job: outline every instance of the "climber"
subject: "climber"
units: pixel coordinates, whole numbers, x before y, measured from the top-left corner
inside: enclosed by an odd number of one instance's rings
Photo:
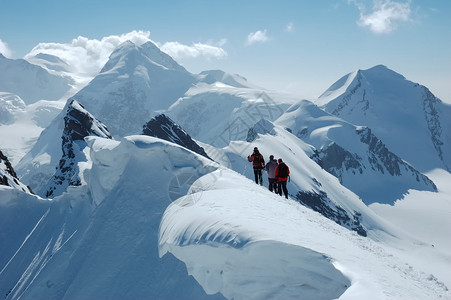
[[[270,155],[269,160],[265,167],[265,171],[267,172],[269,185],[269,189],[271,192],[273,191],[278,194],[277,181],[275,177],[275,171],[278,165],[277,161],[275,160],[273,155]]]
[[[252,155],[248,156],[248,160],[249,162],[253,162],[253,167],[254,171],[255,181],[258,185],[259,181],[261,186],[263,184],[262,175],[262,170],[265,166],[264,158],[263,157],[260,153],[257,147],[255,147]]]
[[[279,158],[278,161],[278,165],[275,171],[275,178],[277,179],[278,183],[278,191],[280,196],[282,196],[282,190],[287,200],[288,198],[287,182],[290,172],[289,167],[283,162],[281,158]]]

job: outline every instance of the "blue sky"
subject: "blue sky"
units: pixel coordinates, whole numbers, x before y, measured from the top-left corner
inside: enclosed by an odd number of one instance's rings
[[[34,49],[71,48],[72,54],[81,52],[72,47],[85,47],[84,52],[92,61],[110,51],[115,37],[126,38],[149,39],[155,42],[190,71],[194,73],[209,69],[219,69],[244,76],[251,82],[269,89],[284,90],[297,94],[301,98],[314,99],[342,76],[357,69],[366,69],[378,64],[382,64],[404,75],[407,79],[426,85],[437,96],[451,104],[451,1],[447,0],[390,0],[284,1],[234,1],[193,0],[189,1],[147,1],[141,0],[119,1],[81,0],[77,1],[47,0],[0,0],[0,52],[11,58],[22,58]]]

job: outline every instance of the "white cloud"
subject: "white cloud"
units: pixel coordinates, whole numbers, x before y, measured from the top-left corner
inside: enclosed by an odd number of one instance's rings
[[[177,42],[168,42],[161,45],[151,40],[149,31],[133,31],[128,33],[120,35],[114,35],[102,38],[101,40],[91,39],[81,36],[74,39],[69,43],[41,43],[34,47],[24,58],[32,57],[40,53],[44,53],[57,56],[74,69],[70,70],[81,75],[93,76],[97,74],[108,60],[109,56],[114,49],[122,43],[129,40],[138,45],[142,45],[150,40],[159,46],[161,50],[167,53],[177,60],[178,59],[189,57],[194,58],[222,58],[227,56],[227,52],[220,47],[226,43],[226,38],[217,42],[217,46],[208,44],[196,43],[191,46],[184,45]]]
[[[373,0],[373,7],[371,13],[366,13],[366,8],[361,2],[355,1],[349,1],[356,5],[360,11],[360,18],[357,24],[363,27],[368,27],[373,32],[377,34],[389,33],[389,32],[393,31],[397,22],[405,22],[410,20],[411,11],[410,6],[410,0],[404,3],[387,0]]]
[[[287,24],[285,30],[287,32],[293,32],[294,30],[294,24],[291,22]]]
[[[268,41],[269,39],[267,35],[267,31],[266,29],[264,30],[259,30],[255,32],[250,33],[247,38],[247,45],[251,45],[257,43],[263,43]]]
[[[112,51],[119,45],[127,40],[131,41],[138,45],[142,45],[146,42],[150,41],[150,31],[133,31],[128,33],[120,35],[114,35],[102,38],[101,40],[94,39],[90,39],[80,36],[72,40],[71,43],[41,43],[34,47],[24,58],[28,58],[36,55],[40,53],[44,53],[57,56],[74,69],[72,71],[81,74],[92,76],[99,72],[108,59]]]
[[[3,42],[0,38],[0,53],[4,55],[5,57],[10,58],[12,56],[12,52],[9,48],[7,43]]]
[[[227,56],[227,52],[221,47],[227,42],[223,39],[218,42],[219,46],[207,44],[199,43],[195,43],[191,46],[182,44],[178,42],[167,42],[161,45],[160,48],[163,51],[168,54],[176,60],[178,59],[193,58],[198,58],[202,57],[207,59],[216,58],[224,58]]]

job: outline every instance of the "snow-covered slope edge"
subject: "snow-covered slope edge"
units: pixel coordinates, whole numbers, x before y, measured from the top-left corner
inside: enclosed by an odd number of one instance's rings
[[[384,231],[370,229],[369,238],[363,238],[305,207],[271,193],[249,180],[242,180],[240,175],[230,171],[220,169],[201,178],[194,183],[190,194],[172,203],[165,212],[160,229],[160,255],[164,256],[168,251],[185,262],[189,271],[208,293],[220,292],[229,299],[336,299],[419,299],[447,297],[451,295],[440,279],[424,271],[419,263],[405,259],[406,253],[415,249],[424,248],[434,251],[432,247],[418,243],[409,238],[399,236],[400,232],[387,224]],[[399,235],[395,239],[392,234]]]

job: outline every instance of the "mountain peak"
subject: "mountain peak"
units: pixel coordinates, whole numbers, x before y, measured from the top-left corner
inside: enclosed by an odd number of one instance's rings
[[[136,45],[132,41],[128,40],[117,47],[110,56],[109,60],[101,71],[101,73],[107,72],[111,70],[125,67],[128,68],[135,68],[145,61],[147,61],[155,65],[155,66],[169,70],[175,70],[183,72],[187,72],[186,69],[173,60],[169,55],[161,51],[154,43],[150,41],[140,46]]]
[[[328,112],[353,124],[367,126],[397,154],[421,171],[425,172],[438,167],[448,169],[451,164],[451,157],[447,154],[451,146],[449,139],[449,125],[446,117],[450,108],[433,95],[426,87],[408,80],[402,75],[382,65],[378,65],[366,70],[358,70],[343,77],[336,82],[314,102]]]

